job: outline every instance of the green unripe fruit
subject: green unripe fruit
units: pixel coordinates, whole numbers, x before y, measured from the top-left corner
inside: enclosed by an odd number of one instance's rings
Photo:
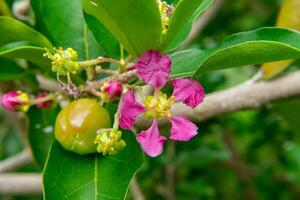
[[[109,114],[106,109],[98,104],[95,100],[89,99],[80,99],[71,103],[62,110],[59,114],[56,120],[55,129],[55,138],[65,149],[81,155],[93,153],[97,152],[97,146],[94,142],[96,137],[97,130],[104,128],[111,128],[111,123]]]

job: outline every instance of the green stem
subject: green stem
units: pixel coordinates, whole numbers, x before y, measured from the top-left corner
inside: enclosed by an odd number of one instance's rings
[[[84,37],[85,41],[84,43],[85,45],[86,59],[90,59],[90,55],[88,41],[88,28],[86,24],[84,24]],[[86,69],[87,75],[88,80],[94,80],[95,78],[95,72],[94,67],[90,66],[89,65]]]
[[[85,69],[91,66],[97,65],[103,63],[107,62],[114,63],[118,65],[119,65],[120,62],[117,60],[110,58],[99,57],[99,58],[91,60],[90,60],[79,62],[80,68]]]
[[[30,105],[35,105],[46,102],[50,101],[55,100],[55,99],[57,96],[57,94],[50,94],[46,96],[45,97],[34,99],[30,101]]]
[[[121,106],[123,97],[123,93],[120,98],[120,99],[117,111],[114,116],[114,122],[113,127],[114,129],[118,129],[119,128],[119,124],[120,118]]]
[[[12,14],[8,6],[4,0],[0,0],[0,12],[2,15],[11,17],[12,15]]]

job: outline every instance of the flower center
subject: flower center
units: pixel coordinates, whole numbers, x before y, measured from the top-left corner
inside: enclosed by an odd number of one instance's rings
[[[176,97],[172,96],[169,98],[168,99],[166,94],[160,93],[159,97],[149,96],[147,98],[145,102],[146,112],[145,110],[144,116],[148,118],[155,119],[160,119],[165,117],[166,116],[170,118],[172,115],[170,109],[172,104],[173,106],[175,98]]]

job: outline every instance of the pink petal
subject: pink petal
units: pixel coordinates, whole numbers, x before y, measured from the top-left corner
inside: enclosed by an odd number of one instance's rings
[[[107,86],[102,90],[107,93],[108,93],[111,100],[112,100],[120,96],[122,91],[122,84],[119,82],[114,81],[110,81],[108,85],[109,86]]]
[[[17,109],[16,107],[24,104],[25,103],[21,101],[18,97],[20,94],[20,92],[13,91],[5,93],[2,97],[1,102],[2,107],[8,110],[13,111],[17,111]]]
[[[172,124],[172,127],[170,133],[170,139],[177,141],[188,141],[192,138],[198,134],[197,129],[198,129],[196,125],[190,121],[189,121],[187,117],[183,115],[176,117],[172,117],[170,120]]]
[[[146,52],[139,58],[138,59],[135,65],[139,78],[148,84],[149,84],[156,88],[159,88],[165,85],[169,78],[169,75],[171,70],[171,66],[172,62],[169,56],[170,55],[161,55],[159,51],[155,51],[151,50]]]
[[[185,78],[181,78],[183,79],[176,79],[172,80],[173,85],[174,89],[173,94],[176,98],[175,100],[178,101],[182,101],[187,105],[193,108],[194,108],[200,104],[201,103],[202,103],[205,97],[205,92],[201,84],[197,81],[191,79]]]
[[[145,153],[152,157],[156,157],[162,153],[164,144],[166,142],[167,138],[163,136],[161,136],[159,131],[157,122],[158,121],[154,120],[151,127],[148,130],[144,131],[143,131],[136,136],[137,140],[140,144],[142,148]]]
[[[129,92],[125,93],[122,99],[120,111],[120,124],[121,128],[126,129],[132,129],[133,127],[133,123],[138,115],[144,112],[145,108],[140,104],[136,101],[134,94],[132,91],[127,91]]]

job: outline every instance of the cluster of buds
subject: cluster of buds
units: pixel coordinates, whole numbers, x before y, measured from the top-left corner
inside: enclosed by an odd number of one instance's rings
[[[4,94],[3,95],[1,101],[1,106],[6,109],[13,112],[27,112],[32,105],[36,105],[39,108],[47,108],[53,105],[53,101],[52,97],[45,93],[41,93],[37,95],[35,99],[31,100],[28,94],[24,92],[18,91],[11,91]]]
[[[159,0],[157,0],[157,2],[161,16],[162,22],[162,26],[163,30],[162,33],[164,36],[167,32],[168,27],[170,22],[170,18],[174,10],[174,7],[173,6],[168,4],[167,2]]]
[[[124,149],[126,145],[125,141],[122,138],[122,133],[120,130],[114,129],[103,129],[98,131],[98,134],[95,140],[95,144],[97,144],[97,151],[98,153],[102,153],[104,155],[113,155],[120,151]]]
[[[58,73],[56,74],[66,76],[68,73],[69,72],[73,74],[76,74],[80,69],[80,65],[78,61],[78,56],[77,52],[73,49],[72,48],[68,48],[65,50],[61,47],[58,49],[56,49],[55,46],[51,52],[49,49],[45,49],[46,53],[45,52],[44,57],[46,57],[51,60],[52,60],[52,71]]]

